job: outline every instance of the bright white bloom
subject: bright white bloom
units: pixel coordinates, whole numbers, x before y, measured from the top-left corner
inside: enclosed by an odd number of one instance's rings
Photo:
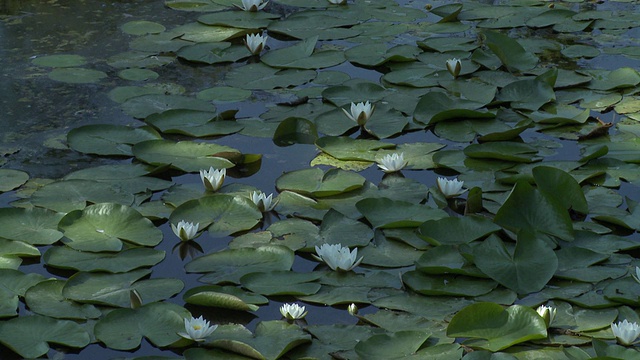
[[[396,172],[401,170],[408,164],[404,159],[403,153],[398,154],[394,153],[385,155],[382,159],[378,161],[378,167],[386,173]]]
[[[348,306],[348,311],[350,315],[355,316],[358,314],[358,307],[354,304],[356,303],[353,303]]]
[[[297,304],[290,304],[286,303],[280,307],[280,312],[282,316],[289,320],[295,320],[304,318],[308,314],[305,310],[305,306],[300,306]]]
[[[236,5],[239,8],[245,11],[249,11],[254,12],[261,10],[267,5],[269,1],[262,3],[262,0],[242,0],[242,6]]]
[[[445,178],[439,177],[437,180],[437,185],[440,190],[445,196],[447,198],[453,197],[461,194],[465,191],[462,191],[462,187],[464,183],[463,181],[458,181],[457,179],[449,180]]]
[[[184,321],[185,328],[185,332],[177,332],[181,337],[192,340],[198,342],[203,341],[217,329],[218,325],[210,325],[209,321],[205,320],[201,315],[200,317],[196,318],[191,317],[190,319],[185,318]]]
[[[350,252],[348,247],[344,247],[340,244],[323,244],[321,247],[315,246],[317,256],[312,254],[315,259],[325,262],[332,270],[339,271],[349,271],[359,265],[363,258],[356,260],[357,256],[357,248]]]
[[[351,102],[350,113],[343,109],[342,109],[345,114],[353,121],[357,123],[358,125],[363,126],[368,120],[371,116],[376,106],[372,106],[368,100],[366,103],[361,102],[356,104]]]
[[[261,212],[268,212],[272,210],[277,205],[278,201],[277,198],[274,202],[272,198],[273,194],[267,196],[263,193],[259,191],[255,191],[251,193],[251,199],[254,204],[258,207]]]
[[[250,52],[254,55],[258,55],[265,47],[268,36],[264,36],[260,34],[246,34],[245,45]]]
[[[557,309],[552,307],[541,305],[536,310],[539,315],[544,319],[547,327],[551,326],[550,325],[553,321],[555,317]]]
[[[457,78],[461,70],[461,62],[458,58],[453,58],[446,61],[446,66],[448,70],[454,78]]]
[[[336,5],[345,5],[347,4],[347,0],[328,0],[329,2],[330,3]]]
[[[196,235],[198,231],[199,227],[199,223],[195,223],[188,222],[181,220],[177,225],[171,224],[172,229],[174,233],[183,241],[188,241],[193,239]]]
[[[630,323],[626,319],[621,322],[611,324],[611,328],[614,335],[619,343],[626,346],[631,345],[640,334],[640,327],[636,322]]]
[[[226,169],[215,169],[211,166],[209,171],[205,170],[200,170],[200,176],[204,186],[207,190],[212,191],[216,191],[221,188],[226,176]]]
[[[636,281],[636,282],[640,283],[640,267],[636,266],[635,271],[635,275],[632,274],[632,276]]]

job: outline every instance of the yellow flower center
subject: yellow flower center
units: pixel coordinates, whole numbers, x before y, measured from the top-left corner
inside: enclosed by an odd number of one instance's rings
[[[202,326],[198,325],[194,325],[193,328],[194,330],[198,330],[202,329]]]

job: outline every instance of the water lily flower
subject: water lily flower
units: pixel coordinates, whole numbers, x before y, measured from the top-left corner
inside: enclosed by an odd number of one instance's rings
[[[446,198],[450,198],[459,195],[463,193],[462,188],[464,182],[456,179],[451,180],[441,177],[437,178],[437,185],[440,190]]]
[[[368,121],[372,114],[376,106],[372,106],[368,100],[366,103],[361,102],[356,104],[351,102],[350,113],[343,109],[342,109],[345,114],[353,121],[357,123],[358,125],[363,126]]]
[[[454,78],[457,78],[461,70],[461,62],[460,60],[456,58],[451,58],[453,59],[449,59],[446,61],[446,65],[447,69]]]
[[[280,307],[280,312],[282,316],[289,320],[295,320],[304,318],[307,314],[307,311],[305,311],[305,306],[300,306],[297,304],[290,304],[286,303]]]
[[[267,196],[263,193],[259,191],[254,191],[251,195],[251,199],[254,204],[258,207],[261,212],[268,212],[272,210],[278,204],[278,198],[274,202],[272,198],[273,194]]]
[[[398,154],[394,153],[392,154],[388,154],[383,157],[378,163],[379,168],[386,173],[396,172],[401,170],[408,164],[404,159],[403,153]]]
[[[640,283],[640,267],[636,266],[635,271],[635,276],[633,273],[632,276],[636,281],[636,282]]]
[[[258,55],[264,48],[266,44],[268,37],[260,34],[247,34],[244,43],[248,50],[254,55]]]
[[[355,316],[358,314],[358,308],[355,303],[353,303],[348,306],[348,311],[350,315]]]
[[[347,4],[347,0],[328,0],[329,2],[330,3],[336,5],[345,5]]]
[[[262,3],[262,0],[242,0],[242,6],[236,5],[239,8],[245,11],[257,12],[257,11],[261,10],[267,5],[269,1]]]
[[[552,307],[541,305],[536,310],[539,315],[544,319],[547,327],[551,326],[550,325],[553,321],[555,317],[557,309]]]
[[[171,224],[172,229],[174,233],[183,241],[188,241],[194,239],[198,231],[199,227],[199,223],[195,223],[188,222],[181,220],[177,225]]]
[[[315,246],[317,256],[312,254],[314,258],[325,263],[334,271],[350,271],[361,263],[363,257],[360,257],[357,261],[357,248],[350,252],[348,247],[344,247],[340,244],[323,244],[321,247]]]
[[[177,334],[184,338],[199,342],[203,341],[217,329],[218,325],[210,325],[209,321],[206,320],[201,316],[197,318],[192,317],[189,319],[185,318],[184,321],[185,328],[185,332],[178,332]]]
[[[209,171],[205,170],[200,170],[200,176],[204,186],[206,190],[212,191],[216,191],[221,188],[226,176],[226,168],[220,169],[215,169],[211,166]]]
[[[630,323],[626,319],[621,322],[611,324],[611,328],[614,335],[619,343],[626,346],[631,345],[640,334],[640,326],[636,322]]]

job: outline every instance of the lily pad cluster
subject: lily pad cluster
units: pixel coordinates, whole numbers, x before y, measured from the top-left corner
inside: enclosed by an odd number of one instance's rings
[[[172,29],[146,20],[123,24],[132,49],[107,60],[126,84],[108,93],[140,126],[93,124],[71,130],[66,137],[70,151],[122,159],[121,163],[75,171],[62,178],[39,182],[16,170],[0,169],[0,191],[18,190],[21,198],[0,211],[1,318],[0,342],[23,357],[43,357],[52,343],[79,349],[95,342],[115,350],[135,350],[143,341],[178,353],[185,359],[391,359],[412,357],[430,359],[611,358],[638,359],[635,345],[618,345],[609,325],[617,321],[639,322],[640,283],[631,276],[638,265],[640,153],[640,73],[632,67],[594,68],[589,60],[618,55],[639,60],[632,34],[638,31],[640,11],[625,11],[624,5],[524,0],[495,5],[477,1],[424,5],[384,0],[338,3],[322,0],[271,1],[257,11],[242,11],[229,0],[169,0],[167,11],[193,11],[195,21]],[[299,319],[259,318],[254,327],[225,322],[196,344],[180,334],[195,312],[253,312],[282,300],[331,307],[325,311],[354,321],[350,324],[316,324]],[[261,190],[243,183],[244,178],[279,169],[261,169],[262,154],[245,153],[217,142],[222,137],[292,148],[312,144],[319,150],[308,166],[281,174],[272,186],[278,193],[272,210],[251,200]],[[191,258],[178,273],[196,274],[203,285],[186,289],[181,279],[154,276],[154,270],[174,245]],[[51,79],[77,83],[93,74],[81,70],[86,60],[72,55],[33,60],[35,65],[55,67]],[[316,251],[325,244],[357,250],[358,262],[333,269],[319,262]],[[194,89],[187,81],[178,85],[162,83],[164,71],[195,72],[204,68],[217,72],[209,87]],[[211,169],[227,169],[222,187],[206,189],[192,174]],[[401,153],[403,169],[380,177],[373,170],[380,159]],[[188,239],[166,236],[158,227],[182,223],[199,224]],[[269,34],[265,50],[256,55],[242,44],[246,34]],[[23,271],[23,257],[57,270],[55,279]],[[436,183],[435,176],[456,177],[466,190],[447,195]],[[557,315],[550,323],[535,310],[540,304],[555,308]],[[261,113],[241,115],[251,100],[265,105]],[[348,113],[367,103],[366,117]],[[218,243],[212,251],[200,255],[203,243]],[[150,70],[173,62],[173,69]],[[318,265],[296,266],[301,261],[315,261]]]

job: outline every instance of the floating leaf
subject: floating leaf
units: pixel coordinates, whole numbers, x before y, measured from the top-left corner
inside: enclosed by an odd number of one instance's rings
[[[128,126],[112,125],[88,125],[72,129],[67,135],[67,140],[71,148],[77,151],[90,154],[124,156],[132,156],[131,147],[137,143],[147,140],[152,140],[161,139],[160,134],[148,127],[134,128]]]
[[[59,344],[75,348],[82,348],[86,346],[90,343],[90,336],[83,327],[72,321],[66,320],[58,320],[47,317],[46,316],[22,316],[4,322],[0,322],[0,341],[5,345],[20,355],[26,358],[37,358],[46,354],[49,350],[49,343]]]

